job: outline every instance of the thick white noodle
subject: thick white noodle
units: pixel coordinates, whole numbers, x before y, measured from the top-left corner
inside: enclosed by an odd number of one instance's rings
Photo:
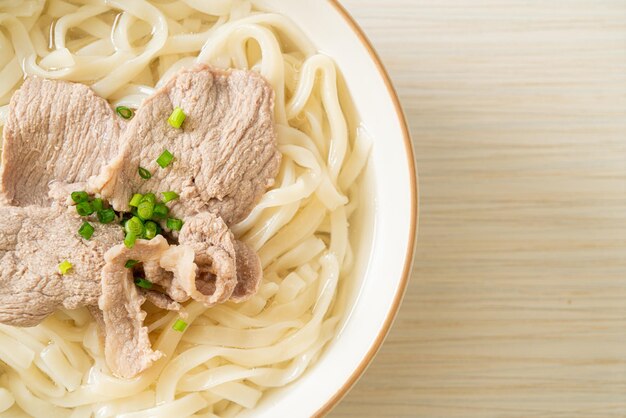
[[[275,187],[267,192],[247,219],[232,228],[236,235],[258,251],[264,270],[264,280],[258,293],[248,301],[239,305],[230,303],[209,309],[195,302],[186,306],[188,329],[183,334],[172,329],[177,313],[164,313],[149,307],[146,321],[154,347],[166,354],[164,358],[136,379],[121,380],[110,373],[103,358],[103,348],[94,322],[86,309],[57,312],[37,327],[26,329],[0,325],[0,415],[47,417],[230,417],[255,406],[268,388],[279,388],[299,378],[318,358],[329,340],[333,338],[346,311],[347,276],[354,261],[349,224],[358,206],[358,178],[365,167],[372,142],[365,131],[349,125],[343,105],[350,99],[339,95],[337,68],[329,57],[317,53],[313,44],[293,22],[279,14],[262,11],[262,1],[228,0],[47,0],[0,0],[0,131],[8,116],[10,97],[19,86],[25,74],[85,83],[113,104],[136,108],[180,69],[202,62],[225,68],[240,68],[259,72],[271,83],[276,93],[275,113],[279,144],[283,159]]]

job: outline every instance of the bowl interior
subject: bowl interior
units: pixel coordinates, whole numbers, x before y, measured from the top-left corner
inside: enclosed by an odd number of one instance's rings
[[[363,201],[356,221],[351,224],[351,239],[355,247],[356,264],[351,276],[350,292],[344,296],[348,299],[347,314],[337,335],[314,365],[298,380],[289,386],[269,392],[254,411],[241,415],[259,417],[307,417],[325,412],[339,399],[364,370],[385,336],[403,295],[409,270],[415,234],[415,220],[416,188],[412,153],[403,115],[377,61],[358,32],[339,10],[333,0],[265,0],[263,4],[295,21],[321,51],[335,59],[363,125],[375,143],[365,175]]]

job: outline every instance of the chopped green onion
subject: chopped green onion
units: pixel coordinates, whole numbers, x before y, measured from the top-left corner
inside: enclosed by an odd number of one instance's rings
[[[83,217],[84,217],[88,216],[94,213],[94,210],[92,206],[89,202],[81,202],[76,205],[76,210],[79,215]]]
[[[158,229],[158,227],[156,223],[151,221],[149,221],[145,223],[145,227],[144,238],[148,240],[150,240],[156,237]]]
[[[134,194],[129,203],[130,206],[133,207],[137,207],[142,200],[143,196],[144,195],[138,194]]]
[[[81,226],[78,231],[79,235],[83,237],[84,239],[89,240],[92,236],[95,231],[94,227],[89,223],[88,222],[84,222]]]
[[[60,263],[58,267],[60,274],[65,275],[73,268],[73,265],[68,261],[66,260],[61,263]]]
[[[74,202],[77,203],[85,202],[89,200],[89,195],[84,191],[76,191],[71,193],[71,197]]]
[[[139,176],[146,180],[150,179],[152,176],[152,174],[146,169],[142,167],[139,167],[138,170]]]
[[[162,203],[159,203],[155,205],[153,215],[154,218],[161,219],[165,218],[168,214],[169,213],[169,209],[166,205]]]
[[[177,129],[181,127],[186,118],[186,116],[182,109],[178,107],[176,107],[168,119],[168,123],[173,127]]]
[[[118,106],[116,109],[117,114],[123,118],[126,119],[130,119],[132,118],[134,114],[133,110],[127,107],[123,106]]]
[[[95,198],[91,203],[92,207],[93,207],[94,211],[99,212],[97,211],[102,211],[104,207],[104,203],[102,199],[98,198]]]
[[[121,215],[120,225],[123,227],[124,227],[127,221],[131,218],[132,218],[133,214],[127,212],[123,212]],[[134,207],[133,209],[135,209]]]
[[[166,203],[175,200],[179,198],[179,196],[176,192],[170,191],[166,192],[162,192],[163,198],[163,202]]]
[[[134,282],[137,286],[148,290],[152,288],[153,287],[153,283],[148,280],[141,278],[135,278]]]
[[[143,220],[148,220],[152,218],[155,206],[154,203],[147,201],[142,201],[137,208],[137,216]]]
[[[141,202],[147,202],[156,203],[156,195],[153,193],[148,193],[142,196]]]
[[[125,230],[127,234],[131,234],[136,236],[134,237],[140,237],[144,232],[144,225],[140,218],[135,216],[128,220],[125,224]]]
[[[184,332],[188,325],[186,322],[180,319],[178,319],[174,324],[172,328],[173,329],[176,331],[180,332]]]
[[[174,158],[174,157],[166,148],[156,161],[158,165],[162,168],[166,168],[170,165]]]
[[[173,218],[168,218],[166,224],[168,228],[172,230],[179,231],[181,230],[183,225],[183,221],[179,219]]]
[[[125,264],[125,268],[131,268],[138,264],[139,262],[138,260],[128,259]]]
[[[125,246],[130,249],[134,247],[137,237],[137,236],[131,233],[127,233],[125,238],[124,241]]]
[[[116,216],[115,211],[112,209],[108,208],[97,212],[97,217],[100,223],[104,224],[108,224],[114,221]]]

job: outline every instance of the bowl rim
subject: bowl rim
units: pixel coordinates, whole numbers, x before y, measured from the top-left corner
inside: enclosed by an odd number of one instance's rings
[[[407,119],[402,107],[399,97],[391,79],[378,53],[364,31],[339,0],[326,0],[343,19],[359,40],[367,52],[383,80],[393,104],[401,129],[406,151],[409,172],[411,208],[410,231],[410,237],[405,256],[402,278],[398,287],[392,304],[387,312],[385,321],[372,345],[365,356],[347,380],[336,393],[319,408],[313,416],[322,417],[328,414],[348,393],[367,369],[380,349],[389,332],[398,313],[411,276],[414,259],[418,229],[419,213],[419,184],[412,139]]]

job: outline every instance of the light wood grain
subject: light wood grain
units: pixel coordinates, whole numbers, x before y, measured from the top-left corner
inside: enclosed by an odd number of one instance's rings
[[[420,174],[421,198],[421,222],[415,270],[401,313],[387,341],[371,368],[330,417],[585,417],[626,417],[626,2],[613,0],[526,1],[518,0],[344,0],[345,5],[361,23],[386,62],[404,104],[412,129]]]

